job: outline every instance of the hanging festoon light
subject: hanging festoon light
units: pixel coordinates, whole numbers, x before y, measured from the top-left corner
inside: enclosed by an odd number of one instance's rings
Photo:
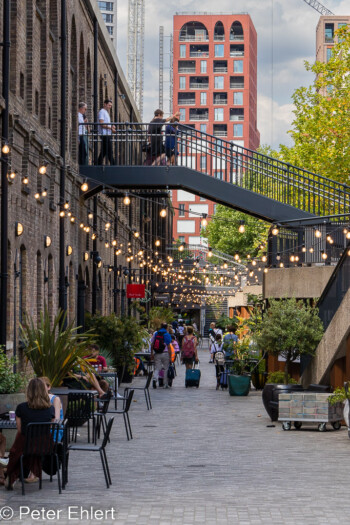
[[[161,243],[160,240],[157,239],[155,242],[155,246],[159,247]]]
[[[271,232],[273,236],[274,235],[275,236],[279,234],[279,229],[278,224],[274,223],[276,224],[273,224]]]
[[[2,147],[2,153],[6,155],[10,152],[10,148],[8,143],[6,142],[5,142]]]
[[[88,184],[86,179],[85,179],[81,186],[81,191],[86,192],[89,188]]]
[[[316,238],[320,238],[322,235],[321,231],[316,227],[314,229],[314,233]]]
[[[304,253],[306,252],[306,247],[303,243],[301,251]]]
[[[201,225],[204,229],[208,224],[207,217],[207,214],[202,214]]]
[[[70,201],[66,200],[63,206],[64,209],[67,210],[69,209],[69,202]]]
[[[130,205],[130,198],[128,194],[129,193],[125,193],[125,195],[123,201],[124,205]]]
[[[267,260],[266,252],[264,252],[262,258],[262,262],[266,262]]]
[[[42,192],[41,191],[41,196],[44,197],[48,196],[47,195],[47,188],[44,188]]]
[[[239,233],[244,233],[245,231],[245,221],[243,220],[241,220],[239,221],[240,225],[239,223],[239,227],[238,229]]]
[[[22,178],[22,182],[24,185],[28,185],[29,181],[29,177],[26,175]]]
[[[162,208],[160,212],[160,217],[165,218],[167,216],[167,212],[166,208]]]
[[[14,181],[14,180],[16,177],[17,171],[11,169],[8,174],[8,179],[10,182]]]
[[[213,256],[212,248],[208,248],[208,250],[207,257],[210,258]]]
[[[321,258],[324,260],[328,259],[326,258],[328,257],[326,252],[324,251],[326,250],[321,250]]]
[[[38,170],[41,175],[45,175],[47,171],[47,164],[46,162],[41,165],[40,165]]]

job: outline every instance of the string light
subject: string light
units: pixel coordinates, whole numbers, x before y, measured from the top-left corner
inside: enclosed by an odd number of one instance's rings
[[[278,236],[279,230],[278,226],[277,224],[273,224],[272,230],[271,231],[272,235],[276,236],[277,234]]]
[[[165,218],[167,215],[167,211],[164,207],[163,209],[161,209],[160,213],[160,217]]]
[[[41,175],[45,175],[47,171],[47,164],[42,164],[39,168],[38,170]]]
[[[22,183],[26,185],[29,183],[29,179],[28,176],[24,176],[22,179]]]
[[[316,238],[320,238],[322,235],[321,231],[319,229],[315,228],[315,236]]]
[[[206,227],[208,224],[207,218],[207,214],[202,214],[201,226],[204,227]]]
[[[240,220],[240,224],[238,230],[239,233],[244,233],[245,231],[245,222],[244,220]]]
[[[124,205],[130,205],[130,201],[131,202],[129,197],[128,194],[129,193],[126,193],[124,198],[123,201]]]
[[[2,147],[2,153],[6,154],[6,155],[10,152],[10,148],[7,142],[5,142]]]
[[[87,179],[85,179],[81,186],[81,191],[86,192],[89,188],[88,184],[86,180]]]

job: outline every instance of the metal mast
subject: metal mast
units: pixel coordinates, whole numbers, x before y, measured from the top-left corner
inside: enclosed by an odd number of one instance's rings
[[[145,16],[145,0],[128,0],[128,32],[127,55],[127,77],[130,88],[142,118],[143,108],[143,96],[144,74],[144,38]]]
[[[304,2],[308,4],[322,15],[324,16],[327,15],[334,15],[334,13],[333,13],[316,0],[304,0]]]
[[[173,36],[171,33],[170,38],[170,71],[169,76],[170,74],[169,81],[169,114],[172,115],[173,113]]]
[[[164,27],[160,25],[159,30],[159,108],[163,109],[163,102],[164,98],[163,95],[164,73]]]

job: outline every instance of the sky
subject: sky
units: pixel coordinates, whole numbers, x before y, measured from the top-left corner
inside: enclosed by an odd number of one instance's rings
[[[267,144],[277,149],[280,144],[290,145],[291,141],[287,132],[291,129],[293,118],[292,94],[298,87],[311,85],[314,76],[305,70],[304,61],[314,62],[315,56],[316,28],[320,14],[302,0],[216,0],[217,13],[249,13],[257,32],[258,41],[258,127],[261,137],[261,144]],[[172,32],[173,15],[178,12],[198,12],[198,1],[180,0],[145,0],[146,11],[145,28],[144,83],[144,103],[143,120],[147,123],[153,116],[153,111],[158,105],[158,88],[159,26],[164,25],[165,44],[164,54],[169,52],[169,36]],[[126,74],[127,32],[127,0],[118,0],[117,54]],[[350,15],[350,0],[322,0],[322,4],[336,15]],[[214,13],[212,0],[200,0],[200,12]],[[169,84],[164,82],[164,114],[169,115],[169,104],[168,100]],[[169,55],[164,55],[165,64],[169,62]]]

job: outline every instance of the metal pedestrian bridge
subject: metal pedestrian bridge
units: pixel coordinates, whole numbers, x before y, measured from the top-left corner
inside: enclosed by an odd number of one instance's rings
[[[135,123],[114,123],[116,131],[103,140],[108,142],[108,146],[102,144],[101,128],[95,123],[87,123],[89,149],[89,158],[86,165],[80,165],[80,174],[89,181],[89,192],[85,195],[90,196],[104,186],[126,191],[136,191],[140,189],[181,189],[264,220],[281,223],[294,220],[314,219],[319,223],[322,216],[350,213],[350,186],[329,179],[241,146],[217,136],[210,135],[185,125],[179,125],[176,134],[160,132],[158,128],[153,131],[149,124]],[[171,142],[177,152],[174,164],[167,165],[162,146]],[[108,153],[102,160],[101,150]],[[108,161],[108,155],[110,164],[101,164]]]

